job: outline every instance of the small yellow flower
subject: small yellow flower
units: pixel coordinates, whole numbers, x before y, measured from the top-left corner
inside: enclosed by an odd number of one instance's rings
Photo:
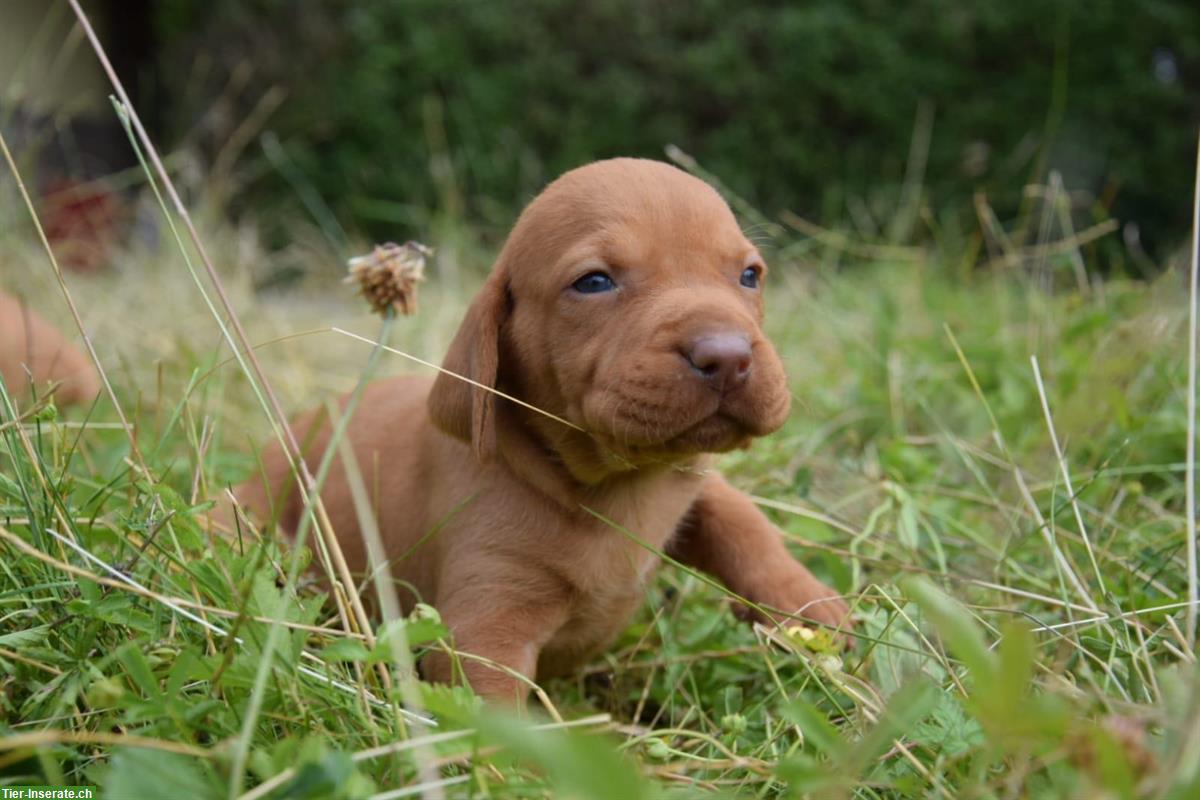
[[[794,639],[798,639],[804,642],[810,642],[818,636],[815,631],[807,626],[799,625],[794,625],[787,629],[788,635]]]
[[[827,630],[814,628],[803,625],[794,625],[789,627],[785,631],[789,640],[799,649],[803,649],[816,654],[831,654],[837,652],[838,647],[833,637]]]

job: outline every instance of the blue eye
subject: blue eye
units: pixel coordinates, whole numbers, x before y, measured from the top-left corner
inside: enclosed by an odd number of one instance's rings
[[[610,291],[616,288],[616,285],[610,276],[602,272],[590,272],[572,283],[572,288],[576,291],[582,294],[596,294]]]
[[[760,270],[756,267],[747,267],[742,273],[740,277],[740,285],[749,288],[757,288],[760,280]]]

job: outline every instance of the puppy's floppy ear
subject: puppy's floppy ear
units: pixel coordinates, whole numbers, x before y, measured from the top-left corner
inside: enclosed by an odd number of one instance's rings
[[[439,373],[428,400],[428,409],[434,425],[447,434],[471,443],[477,458],[482,462],[488,461],[496,451],[495,412],[495,394],[482,387],[495,388],[499,365],[499,332],[509,313],[507,282],[498,268],[491,275],[473,301],[451,344],[443,363],[443,368],[453,374]],[[472,383],[455,376],[467,377]]]

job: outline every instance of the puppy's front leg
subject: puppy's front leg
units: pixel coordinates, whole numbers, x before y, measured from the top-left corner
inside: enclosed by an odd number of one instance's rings
[[[669,555],[716,577],[735,593],[756,603],[803,616],[828,625],[845,627],[849,625],[847,605],[788,552],[778,531],[749,497],[731,486],[719,474],[709,478],[668,547]],[[748,609],[740,616],[761,617]]]
[[[502,574],[470,568],[455,570],[443,576],[444,588],[440,591],[435,605],[453,636],[455,649],[462,653],[485,658],[531,680],[535,678],[540,650],[567,620],[569,597],[554,580],[526,568],[509,564]],[[528,694],[528,684],[506,671],[474,658],[459,658],[462,674],[477,694],[489,701],[520,705]],[[457,679],[450,655],[434,650],[422,660],[421,670],[425,678],[435,682],[452,683]]]

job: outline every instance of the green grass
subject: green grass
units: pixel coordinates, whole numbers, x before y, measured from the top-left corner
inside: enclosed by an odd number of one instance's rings
[[[1173,272],[1150,284],[1113,281],[1076,289],[1069,252],[1048,260],[1049,282],[1018,267],[964,273],[956,251],[840,270],[830,264],[840,251],[796,237],[767,252],[773,267],[768,327],[788,367],[796,403],[785,429],[721,463],[734,482],[759,498],[806,563],[852,598],[860,624],[853,648],[838,655],[790,634],[740,625],[719,590],[666,566],[641,611],[609,653],[572,679],[549,683],[537,728],[481,711],[468,691],[422,686],[422,701],[439,726],[423,730],[404,721],[375,670],[394,663],[389,635],[373,650],[345,632],[325,593],[285,582],[290,554],[276,542],[213,540],[201,525],[208,500],[253,470],[253,452],[271,430],[173,244],[122,251],[110,273],[67,280],[138,444],[135,452],[109,401],[69,413],[4,392],[0,425],[0,783],[98,783],[110,797],[235,797],[273,780],[268,797],[366,797],[408,786],[452,797],[824,796],[885,797],[1195,797],[1200,791],[1200,688],[1185,623],[1186,293]],[[331,331],[335,325],[374,338],[380,327],[337,280],[339,255],[301,226],[293,249],[268,256],[248,228],[234,228],[213,218],[200,226],[274,389],[293,412],[354,387],[372,348]],[[460,230],[446,233],[417,317],[397,322],[392,345],[437,361],[489,257]],[[67,326],[61,295],[21,207],[5,195],[0,257],[5,284]],[[437,622],[425,616],[402,626],[416,654],[447,639]],[[298,266],[307,277],[285,288],[255,290],[267,277]],[[263,656],[272,617],[286,620],[269,662]],[[380,373],[413,369],[401,358],[384,356]],[[239,746],[246,746],[246,779],[234,786]],[[109,567],[145,588],[133,591]]]

